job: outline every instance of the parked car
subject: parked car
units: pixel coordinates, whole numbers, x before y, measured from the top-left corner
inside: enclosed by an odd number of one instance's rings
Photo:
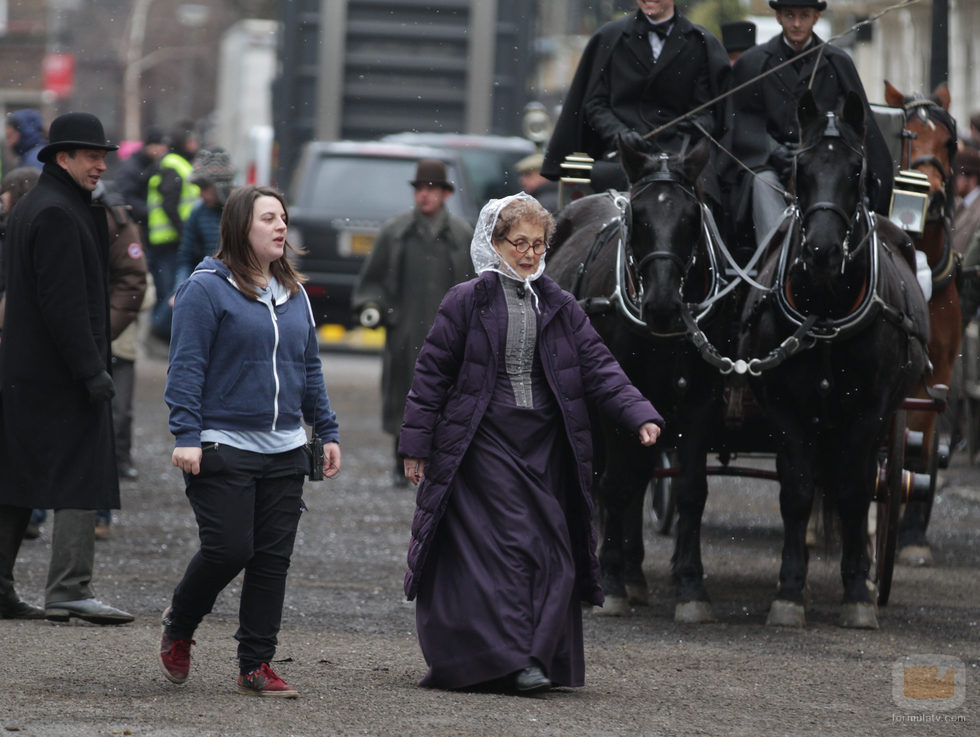
[[[409,182],[414,178],[417,162],[424,158],[437,158],[446,164],[448,178],[457,188],[447,204],[450,212],[474,224],[486,199],[511,194],[519,189],[512,164],[535,149],[533,144],[525,139],[487,136],[450,136],[442,134],[397,134],[382,142],[311,142],[305,146],[290,189],[289,241],[307,252],[296,260],[298,268],[308,277],[307,287],[317,324],[337,324],[353,328],[356,319],[350,308],[350,298],[363,263],[383,222],[414,205]]]

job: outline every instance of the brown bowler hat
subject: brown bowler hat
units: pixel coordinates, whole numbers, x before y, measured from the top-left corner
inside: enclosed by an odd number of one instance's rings
[[[423,159],[418,162],[415,178],[409,183],[414,187],[425,185],[434,186],[439,186],[450,191],[454,191],[454,185],[447,180],[447,170],[445,165],[442,161],[434,159]]]

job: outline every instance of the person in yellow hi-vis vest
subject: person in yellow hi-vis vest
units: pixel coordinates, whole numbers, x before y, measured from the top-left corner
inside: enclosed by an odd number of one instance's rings
[[[154,337],[170,342],[172,310],[169,299],[176,285],[177,253],[184,222],[189,216],[199,197],[199,187],[190,181],[192,170],[191,160],[200,146],[193,122],[185,121],[176,125],[170,136],[170,151],[160,159],[157,171],[149,179],[147,193],[147,220],[148,236],[147,261],[155,284],[157,299],[153,309],[150,331]]]

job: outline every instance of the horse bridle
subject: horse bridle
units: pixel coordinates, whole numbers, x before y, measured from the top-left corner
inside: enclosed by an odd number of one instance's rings
[[[861,208],[867,164],[862,147],[857,147],[845,140],[837,124],[836,113],[826,112],[827,125],[820,138],[808,146],[797,150],[794,157],[794,180],[795,178],[796,161],[801,154],[815,148],[827,138],[837,138],[843,146],[858,156],[862,162],[858,185],[859,198],[854,212],[850,215],[834,202],[828,201],[819,201],[812,204],[803,212],[799,220],[802,246],[806,244],[807,220],[817,212],[828,211],[836,215],[844,222],[846,229],[842,244],[843,255],[841,271],[860,251],[870,238],[868,232],[852,251],[850,244],[850,239],[855,227],[862,221]]]
[[[660,153],[659,158],[659,168],[632,184],[630,188],[630,197],[631,201],[654,183],[667,183],[675,185],[683,193],[689,197],[696,203],[699,214],[701,213],[701,204],[692,188],[681,181],[668,167],[669,157],[667,153]],[[637,273],[641,274],[650,263],[657,260],[666,260],[672,262],[678,268],[680,276],[680,289],[683,290],[687,275],[696,262],[696,249],[692,248],[689,256],[686,261],[676,254],[668,251],[653,251],[645,255],[634,267]],[[633,261],[632,248],[629,257]]]
[[[933,166],[939,173],[942,181],[945,200],[942,210],[937,214],[931,216],[930,220],[936,220],[946,216],[945,210],[953,200],[952,193],[954,173],[951,166],[957,148],[957,129],[955,120],[941,105],[930,99],[916,95],[902,105],[905,112],[905,125],[907,126],[913,115],[917,115],[923,122],[935,122],[947,128],[950,133],[950,139],[945,143],[950,164],[949,170],[935,155],[920,156],[911,161],[911,140],[916,139],[916,134],[903,127],[902,135],[906,142],[903,158],[908,162],[908,169],[916,170],[923,166]]]

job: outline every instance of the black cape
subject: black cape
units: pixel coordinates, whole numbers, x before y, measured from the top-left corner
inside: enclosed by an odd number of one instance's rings
[[[686,113],[720,94],[727,84],[730,68],[726,53],[718,40],[708,31],[678,14],[658,60],[654,63],[647,37],[639,33],[648,24],[638,9],[634,14],[606,24],[593,35],[585,49],[566,96],[546,152],[541,174],[554,181],[561,177],[561,164],[569,153],[583,152],[598,160],[615,148],[613,131],[618,120],[623,130],[631,129],[644,134]],[[597,93],[608,98],[609,108],[601,131],[586,121],[586,105]],[[720,131],[722,102],[694,116],[713,133]]]

